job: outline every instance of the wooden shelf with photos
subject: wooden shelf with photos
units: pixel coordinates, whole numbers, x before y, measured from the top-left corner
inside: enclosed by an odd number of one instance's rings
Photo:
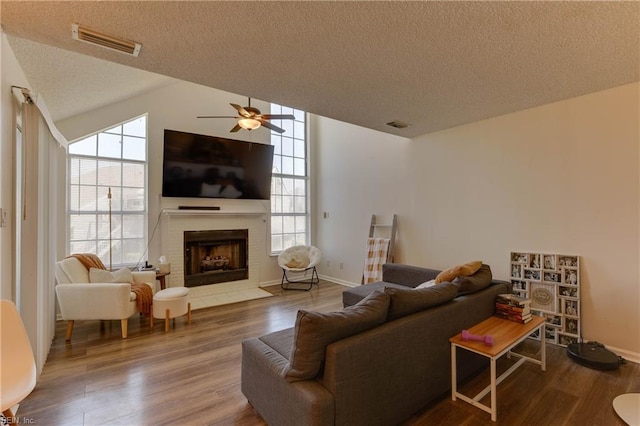
[[[582,341],[581,336],[580,279],[580,256],[574,255],[552,254],[521,251],[523,252],[510,252],[510,276],[513,287],[513,294],[523,298],[531,299],[531,312],[535,315],[543,316],[547,320],[544,329],[546,342],[563,346]],[[531,337],[540,339],[539,333],[534,333]]]

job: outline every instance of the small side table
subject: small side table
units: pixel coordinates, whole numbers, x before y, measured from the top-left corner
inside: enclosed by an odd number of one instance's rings
[[[158,280],[159,281],[161,290],[164,290],[166,287],[166,283],[165,278],[168,274],[169,276],[171,272],[167,272],[159,273],[161,272],[156,272],[156,280]]]
[[[526,361],[540,365],[543,372],[546,368],[546,350],[544,334],[544,318],[537,316],[533,316],[532,320],[524,324],[496,317],[491,317],[467,330],[474,335],[491,335],[494,339],[494,346],[486,346],[483,342],[462,340],[461,333],[449,339],[451,344],[451,356],[452,398],[453,402],[458,398],[491,414],[492,421],[497,421],[497,400],[496,387],[502,381]],[[491,384],[472,398],[457,392],[457,376],[456,351],[457,347],[477,353],[490,359],[490,366]],[[541,359],[538,360],[510,351],[537,329],[539,330],[541,346]],[[496,360],[506,353],[520,358],[517,362],[496,379]],[[486,406],[479,401],[491,392],[491,406]]]

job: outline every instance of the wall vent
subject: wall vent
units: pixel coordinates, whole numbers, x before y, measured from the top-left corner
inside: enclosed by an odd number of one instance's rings
[[[409,124],[401,121],[395,120],[387,123],[386,122],[387,125],[398,129],[402,129],[406,128],[410,126]]]
[[[99,46],[131,55],[137,57],[142,46],[138,43],[132,41],[109,35],[74,24],[72,24],[72,35],[73,39]]]

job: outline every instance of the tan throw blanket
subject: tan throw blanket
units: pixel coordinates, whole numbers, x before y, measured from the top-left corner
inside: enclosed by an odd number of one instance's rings
[[[150,286],[146,284],[131,282],[131,291],[136,294],[136,302],[138,310],[145,315],[151,315],[151,310],[153,298],[153,292]],[[92,253],[79,253],[68,256],[77,258],[88,270],[94,268],[106,270],[106,267],[98,256]]]
[[[136,301],[138,310],[145,315],[149,316],[151,313],[153,298],[153,294],[152,290],[150,286],[144,283],[137,283],[133,282],[135,283],[131,283],[131,289],[136,295]]]
[[[80,261],[84,265],[88,271],[92,268],[94,268],[106,270],[106,267],[98,256],[92,253],[78,253],[76,254],[72,254],[67,257],[74,257]]]
[[[390,243],[390,239],[382,238],[368,238],[367,243],[367,250],[364,268],[363,279],[363,284],[379,281],[382,279],[382,265],[387,262],[387,257]]]

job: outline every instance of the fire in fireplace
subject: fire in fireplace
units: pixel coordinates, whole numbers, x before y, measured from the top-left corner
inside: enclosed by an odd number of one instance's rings
[[[248,279],[247,249],[248,235],[248,229],[239,229],[235,230],[184,231],[184,281],[186,287],[190,287]]]

